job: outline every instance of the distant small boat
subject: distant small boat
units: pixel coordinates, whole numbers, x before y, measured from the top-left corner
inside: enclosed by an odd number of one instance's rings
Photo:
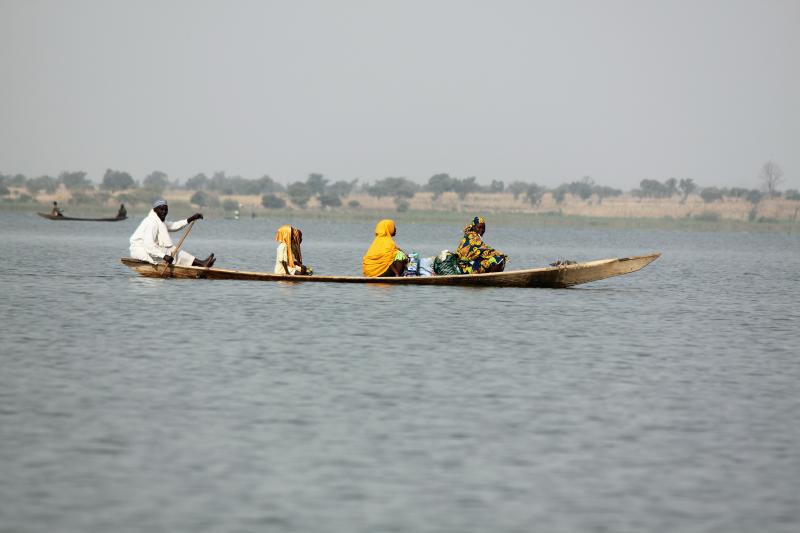
[[[120,217],[106,218],[81,218],[65,216],[58,216],[47,213],[38,212],[37,214],[42,217],[50,220],[65,221],[87,221],[108,222],[112,222],[126,220],[127,216]]]
[[[141,275],[147,277],[167,277],[197,279],[275,281],[306,283],[312,282],[345,283],[365,283],[395,285],[434,285],[457,286],[537,288],[564,288],[580,284],[635,272],[643,268],[662,255],[657,252],[645,255],[622,258],[615,258],[541,268],[494,273],[466,275],[421,276],[392,278],[343,276],[292,276],[269,273],[175,265],[154,264],[130,258],[122,258],[121,262]]]

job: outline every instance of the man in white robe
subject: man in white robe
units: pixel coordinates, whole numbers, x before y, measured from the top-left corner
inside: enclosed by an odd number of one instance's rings
[[[178,256],[174,258],[175,248],[169,235],[169,231],[178,231],[194,220],[203,218],[202,213],[196,213],[186,219],[175,222],[164,222],[168,211],[168,206],[166,200],[158,200],[153,204],[153,208],[141,223],[130,238],[130,257],[155,264],[161,260],[171,265],[174,261],[177,266],[191,266],[212,267],[215,261],[214,253],[204,260],[199,260],[183,250],[178,251]]]

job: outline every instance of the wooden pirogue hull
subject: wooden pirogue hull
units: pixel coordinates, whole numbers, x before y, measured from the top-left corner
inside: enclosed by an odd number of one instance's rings
[[[47,213],[36,212],[41,217],[51,220],[64,221],[85,221],[108,222],[112,222],[126,220],[128,216],[124,217],[102,218],[80,218],[64,216],[57,216]]]
[[[155,265],[131,258],[122,258],[120,262],[146,277],[165,277],[199,279],[221,279],[310,283],[373,283],[395,285],[423,285],[540,288],[562,288],[630,273],[642,269],[661,255],[660,252],[632,257],[607,259],[562,266],[484,274],[419,277],[381,278],[338,276],[287,276],[268,273],[188,266],[170,266],[165,270],[164,264]]]

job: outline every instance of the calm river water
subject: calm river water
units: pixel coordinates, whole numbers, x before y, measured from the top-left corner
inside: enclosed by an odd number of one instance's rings
[[[27,214],[0,214],[0,532],[240,532],[257,531],[346,532],[799,531],[800,525],[800,239],[797,235],[545,228],[493,225],[489,216],[486,240],[512,257],[511,268],[541,266],[556,259],[585,260],[662,251],[664,256],[641,272],[565,290],[408,287],[141,279],[119,263],[140,217],[119,223],[56,223]],[[200,220],[185,243],[186,250],[202,256],[214,250],[219,266],[271,271],[275,254],[274,232],[282,220]],[[305,234],[304,257],[318,273],[357,274],[375,222],[298,221]],[[430,255],[456,245],[462,224],[398,224],[398,245]]]

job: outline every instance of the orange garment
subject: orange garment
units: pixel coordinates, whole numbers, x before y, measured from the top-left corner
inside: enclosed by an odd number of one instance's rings
[[[399,250],[392,238],[396,231],[394,220],[384,219],[377,223],[375,230],[375,238],[368,250],[362,259],[362,269],[365,276],[370,277],[379,277],[387,271],[396,258]]]
[[[293,269],[295,265],[295,248],[292,244],[294,233],[296,229],[289,225],[284,225],[279,228],[275,236],[275,240],[280,243],[284,243],[287,246],[288,266]],[[297,261],[301,261],[300,257],[296,257]],[[299,246],[296,246],[297,250],[299,251]]]

